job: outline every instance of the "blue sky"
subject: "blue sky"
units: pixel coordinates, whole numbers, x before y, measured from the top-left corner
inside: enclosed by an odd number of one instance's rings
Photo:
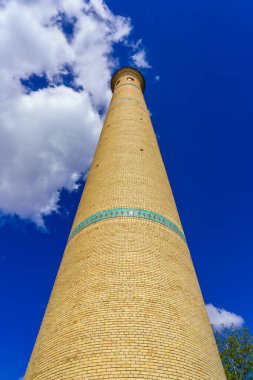
[[[0,378],[4,380],[17,380],[23,376],[47,303],[81,194],[84,176],[88,169],[100,130],[103,117],[110,98],[109,81],[112,72],[120,66],[134,64],[143,72],[147,81],[145,96],[164,161],[171,183],[204,298],[214,320],[238,321],[239,315],[253,331],[252,308],[253,281],[252,232],[252,138],[253,52],[252,47],[253,27],[252,20],[253,6],[250,1],[198,0],[190,1],[106,1],[108,8],[101,7],[100,1],[95,0],[90,4],[77,0],[52,0],[31,2],[18,0],[7,2],[0,0],[0,26],[5,32],[0,39],[1,71],[0,120],[0,176],[1,296],[1,355]]]

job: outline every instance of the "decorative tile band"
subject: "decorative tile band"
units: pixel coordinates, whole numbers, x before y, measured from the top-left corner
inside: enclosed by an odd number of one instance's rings
[[[136,99],[129,97],[126,97],[122,98],[118,99],[120,100],[111,101],[110,107],[111,105],[115,105],[123,102],[131,102],[136,104],[142,107],[146,108],[146,105],[144,104],[140,101]]]
[[[142,92],[142,91],[137,85],[129,83],[123,83],[123,84],[115,86],[114,92],[119,88],[123,86],[128,86],[126,87],[132,86],[136,88],[140,91]]]
[[[78,233],[85,228],[94,223],[104,220],[114,218],[128,217],[132,218],[132,217],[148,219],[161,224],[176,233],[180,238],[186,242],[186,239],[184,234],[173,222],[159,214],[148,210],[133,208],[114,208],[116,209],[111,209],[99,212],[85,219],[74,228],[69,237],[69,241]]]

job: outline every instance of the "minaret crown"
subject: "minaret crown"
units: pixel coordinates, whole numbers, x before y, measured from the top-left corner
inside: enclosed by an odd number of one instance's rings
[[[136,80],[138,81],[138,84],[143,92],[144,92],[146,83],[145,84],[145,79],[141,72],[138,70],[134,68],[130,67],[122,67],[113,74],[111,81],[111,89],[113,93],[114,91],[114,89],[117,84],[120,80],[120,78],[125,77],[130,81],[128,82]]]

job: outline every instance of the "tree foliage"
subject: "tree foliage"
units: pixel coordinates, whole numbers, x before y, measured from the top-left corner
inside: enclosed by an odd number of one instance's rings
[[[222,326],[221,330],[214,330],[214,334],[226,375],[228,380],[253,380],[253,337],[249,331],[247,327],[237,328],[236,329],[232,324],[230,328]]]

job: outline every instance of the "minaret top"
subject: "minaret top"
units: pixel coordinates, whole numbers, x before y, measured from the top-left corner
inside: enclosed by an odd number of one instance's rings
[[[132,80],[137,79],[142,90],[144,93],[146,82],[145,84],[145,79],[141,72],[138,70],[134,68],[130,67],[122,67],[113,74],[111,81],[111,89],[113,93],[114,89],[121,77],[125,76],[129,76],[129,78],[127,79]]]

